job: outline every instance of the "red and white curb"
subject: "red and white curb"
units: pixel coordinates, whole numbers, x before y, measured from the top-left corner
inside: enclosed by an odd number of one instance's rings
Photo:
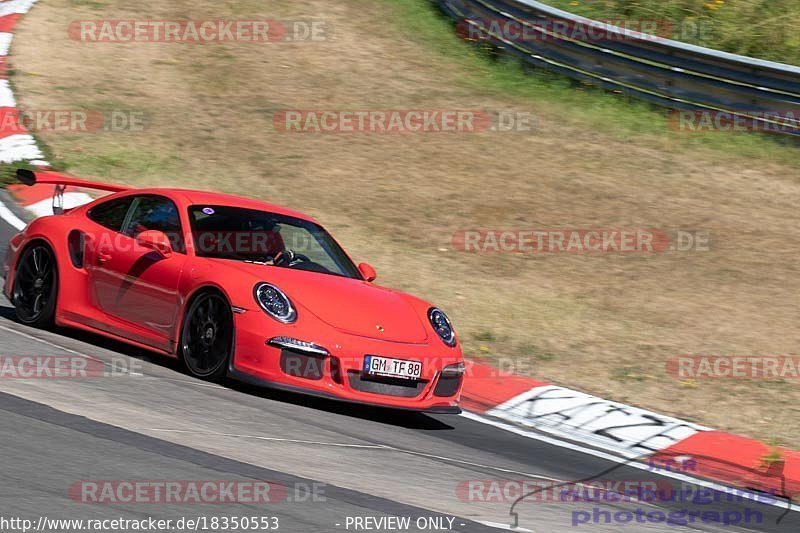
[[[0,3],[0,113],[5,118],[0,125],[0,163],[11,164],[17,162],[25,162],[36,166],[47,167],[49,163],[45,159],[34,138],[20,121],[16,102],[7,76],[8,56],[13,37],[13,30],[22,16],[30,10],[37,0],[7,0]],[[42,185],[33,187],[9,186],[10,192],[17,198],[18,202],[34,216],[42,216],[52,214],[52,198],[54,187]],[[67,191],[64,195],[64,208],[76,207],[93,200],[88,194],[77,191]],[[20,222],[18,218],[2,217],[12,221],[14,226],[19,228]],[[0,209],[3,213],[8,209],[3,205]]]
[[[12,92],[7,75],[7,58],[13,37],[12,31],[22,15],[28,12],[37,0],[8,0],[0,4],[0,109],[5,113],[13,112],[17,107],[16,101]],[[17,120],[6,128],[5,124],[12,121],[3,121],[5,129],[0,129],[0,163],[11,163],[19,161],[26,161],[32,164],[46,166],[43,154],[36,144],[36,141]]]
[[[755,489],[800,499],[800,452],[782,448],[777,449],[759,441],[715,430],[672,417],[525,377],[506,374],[480,362],[470,362],[464,388],[462,405],[481,419],[495,422],[499,427],[529,429],[552,438],[539,438],[550,443],[569,442],[568,447],[610,459],[628,462],[634,459],[658,465],[674,464],[673,469],[692,477],[699,477],[746,489]],[[780,459],[766,460],[776,452],[780,455]]]
[[[781,460],[765,463],[765,458],[776,451],[763,442],[713,430],[685,421],[543,382],[532,378],[504,373],[480,362],[470,361],[461,405],[468,411],[465,416],[520,433],[527,427],[543,435],[525,434],[543,441],[618,461],[647,458],[661,462],[672,460],[695,465],[691,474],[739,487],[754,488],[796,497],[800,496],[800,452],[779,448]],[[22,14],[27,13],[37,0],[7,0],[0,2],[0,111],[13,113],[17,106],[7,78],[7,57],[13,36],[12,31]],[[0,127],[0,163],[24,162],[43,167],[48,165],[33,136],[20,124]],[[51,215],[53,186],[9,186],[19,203],[35,217]],[[76,190],[64,193],[64,208],[76,207],[93,200],[88,194]],[[19,229],[25,224],[0,202],[0,216]],[[678,479],[683,474],[671,474]]]
[[[54,190],[54,185],[36,185],[32,187],[28,187],[23,185],[11,185],[8,188],[17,201],[17,203],[35,217],[45,216],[53,214],[52,201]],[[95,199],[87,193],[68,189],[63,195],[63,209],[71,209],[90,202]]]
[[[629,457],[637,457],[662,451],[708,428],[642,409],[611,401],[562,387],[547,385],[537,387],[518,395],[486,412],[487,415],[525,427],[532,427],[544,432],[569,439],[579,438],[581,442]]]

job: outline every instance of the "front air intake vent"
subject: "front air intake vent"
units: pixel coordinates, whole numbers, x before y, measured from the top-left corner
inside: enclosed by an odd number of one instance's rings
[[[427,381],[417,380],[409,380],[393,378],[375,377],[368,377],[364,376],[358,371],[348,371],[348,379],[350,387],[358,391],[391,396],[404,397],[413,398],[421,394],[427,384]]]
[[[281,350],[280,361],[281,370],[287,375],[312,380],[320,380],[323,376],[327,358],[322,356],[316,356],[285,349]]]

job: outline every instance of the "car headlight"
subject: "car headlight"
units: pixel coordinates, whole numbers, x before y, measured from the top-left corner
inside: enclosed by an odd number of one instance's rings
[[[291,323],[295,321],[297,317],[297,313],[288,297],[277,287],[268,283],[263,282],[256,285],[254,289],[254,295],[257,303],[265,312],[273,318],[283,323]]]
[[[428,318],[433,328],[442,341],[449,346],[453,347],[456,343],[455,333],[450,321],[444,313],[439,308],[431,308],[428,312]]]

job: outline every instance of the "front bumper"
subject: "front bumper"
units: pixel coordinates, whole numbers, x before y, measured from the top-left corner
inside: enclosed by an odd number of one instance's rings
[[[247,384],[316,397],[361,405],[389,408],[417,412],[421,412],[433,414],[460,414],[462,411],[458,404],[452,405],[432,406],[427,408],[400,406],[384,402],[365,401],[332,394],[326,391],[305,388],[260,378],[248,373],[231,368],[229,372],[230,377]]]
[[[236,344],[229,374],[234,378],[251,384],[361,404],[432,413],[461,413],[459,406],[463,377],[442,376],[442,368],[463,360],[459,349],[446,346],[442,343],[414,344],[392,342],[346,334],[325,326],[311,328],[294,325],[276,325],[260,312],[249,311],[236,315]],[[366,376],[361,372],[365,355],[375,355],[423,362],[422,374],[419,380],[406,380]],[[327,348],[329,355],[311,354],[267,344],[267,340],[277,335],[286,336],[314,343]]]

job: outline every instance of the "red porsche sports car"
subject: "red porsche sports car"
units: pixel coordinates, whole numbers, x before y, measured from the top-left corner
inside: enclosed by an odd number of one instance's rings
[[[54,324],[84,329],[181,359],[190,373],[204,379],[234,378],[278,388],[361,403],[428,412],[457,413],[465,365],[454,329],[444,313],[421,299],[374,284],[375,270],[365,262],[357,266],[324,228],[304,214],[259,201],[215,193],[168,188],[134,189],[74,179],[56,173],[18,170],[19,180],[26,184],[54,184],[54,215],[38,218],[10,240],[5,267],[5,294],[14,305],[20,322],[41,328]],[[87,187],[113,193],[77,208],[64,210],[57,207],[65,186]]]

